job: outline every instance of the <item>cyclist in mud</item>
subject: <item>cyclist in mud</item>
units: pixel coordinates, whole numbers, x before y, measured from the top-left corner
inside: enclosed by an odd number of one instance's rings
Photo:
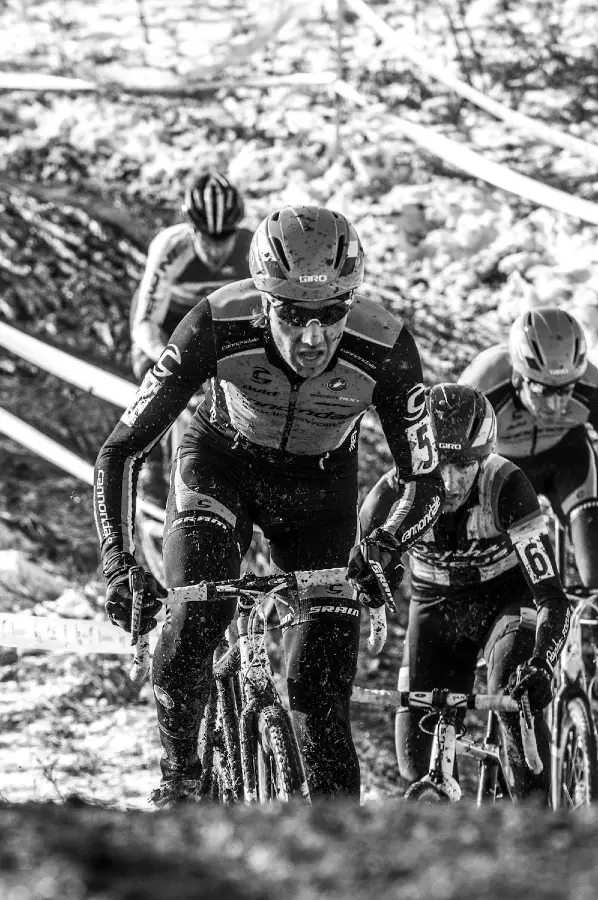
[[[344,216],[322,207],[284,208],[266,217],[253,236],[250,255],[251,278],[221,288],[199,302],[175,330],[163,354],[146,376],[135,400],[101,449],[96,466],[95,507],[107,593],[106,609],[115,624],[128,629],[132,610],[127,572],[135,562],[132,530],[136,475],[141,462],[202,382],[211,378],[210,388],[187,430],[173,466],[164,535],[164,568],[168,587],[238,576],[256,523],[269,541],[273,563],[284,572],[349,565],[350,577],[367,592],[367,603],[380,607],[389,593],[397,549],[409,547],[410,538],[438,514],[444,492],[425,403],[420,356],[409,331],[382,306],[357,293],[364,276],[364,253],[356,231]],[[331,598],[323,588],[283,630],[289,700],[313,795],[360,797],[360,772],[350,728],[349,705],[358,652],[359,605],[349,584],[344,595]],[[232,606],[171,605],[156,650],[152,672],[162,750],[162,785],[152,796],[157,806],[166,807],[193,798],[199,772],[197,745],[200,718],[207,694],[212,653],[234,612]],[[360,420],[368,408],[375,407],[405,488],[404,500],[378,530],[360,542],[357,535],[357,451]],[[143,629],[153,628],[162,590],[149,578]]]
[[[565,642],[569,621],[569,610],[536,494],[524,473],[513,463],[493,452],[496,439],[496,419],[492,406],[482,393],[468,386],[446,383],[432,387],[427,401],[437,445],[446,498],[441,515],[429,530],[420,532],[408,552],[412,591],[404,657],[399,680],[400,690],[428,691],[438,687],[469,694],[473,688],[478,653],[481,649],[488,665],[488,693],[510,692],[516,700],[526,690],[535,719],[535,729],[544,771],[539,775],[532,774],[525,764],[518,715],[501,714],[518,798],[537,793],[548,801],[550,761],[550,735],[541,712],[552,698],[552,670]],[[427,774],[432,736],[418,728],[423,714],[402,709],[396,716],[396,746],[401,776],[412,783]],[[393,469],[384,475],[365,500],[360,514],[364,535],[375,530],[401,501],[403,490]]]
[[[186,190],[181,208],[184,221],[162,230],[151,242],[141,283],[134,297],[130,315],[133,371],[139,383],[157,361],[166,347],[169,336],[189,310],[201,299],[227,283],[249,277],[248,253],[253,231],[239,227],[244,215],[244,203],[238,191],[225,176],[217,172],[208,172],[193,179]],[[148,458],[139,478],[138,490],[148,499],[164,507],[166,499],[163,450],[159,442]]]
[[[558,519],[568,530],[582,584],[589,589],[598,589],[598,482],[596,457],[585,423],[598,427],[598,369],[588,361],[584,333],[578,322],[567,312],[553,306],[524,312],[512,324],[508,343],[494,346],[480,353],[461,375],[459,381],[477,387],[488,397],[496,412],[498,427],[497,451],[503,456],[514,461],[525,472],[536,492],[546,497]]]

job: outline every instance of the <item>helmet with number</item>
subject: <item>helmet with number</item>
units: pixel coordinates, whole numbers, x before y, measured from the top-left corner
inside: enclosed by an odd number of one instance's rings
[[[551,387],[560,387],[576,381],[583,375],[587,366],[587,354],[585,337],[582,328],[575,318],[567,312],[556,307],[542,307],[523,313],[512,323],[509,339],[509,353],[514,373],[525,379]]]
[[[497,434],[496,417],[492,406],[486,397],[479,391],[471,386],[452,383],[439,383],[429,390],[427,400],[432,426],[436,439],[440,463],[462,463],[485,458],[494,450]]]
[[[187,188],[181,210],[183,215],[196,230],[209,236],[218,237],[233,233],[244,215],[244,204],[236,188],[221,173],[211,172],[196,178]]]
[[[352,291],[362,283],[364,276],[364,253],[356,231],[344,215],[322,207],[312,206],[284,207],[264,219],[253,236],[250,251],[249,262],[252,278],[258,290],[271,294],[283,300],[324,302]]]

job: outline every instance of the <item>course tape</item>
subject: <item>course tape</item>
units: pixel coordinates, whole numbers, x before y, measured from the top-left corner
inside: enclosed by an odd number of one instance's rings
[[[71,474],[90,486],[94,484],[93,466],[80,458],[75,454],[55,441],[0,407],[0,431],[8,437],[26,447],[38,455]],[[156,519],[163,522],[165,517],[164,510],[154,504],[139,497],[136,505]]]
[[[191,97],[203,91],[236,90],[243,88],[267,89],[286,86],[300,88],[318,87],[331,85],[336,77],[335,72],[323,72],[315,73],[298,73],[276,76],[266,76],[261,78],[209,80],[193,80],[193,72],[184,83],[143,84],[110,82],[106,83],[87,81],[80,79],[34,73],[0,73],[0,92],[17,91],[56,92],[74,94],[88,93],[101,94],[132,94],[138,96],[156,96]]]
[[[512,127],[524,131],[527,137],[532,134],[546,142],[586,157],[598,163],[598,146],[562,132],[550,126],[510,109],[502,104],[489,98],[481,92],[452,75],[443,66],[435,64],[425,57],[424,53],[414,47],[410,36],[405,30],[395,31],[362,0],[345,0],[348,6],[359,16],[370,25],[377,35],[386,42],[390,42],[407,58],[427,74],[458,94]]]
[[[93,395],[105,399],[119,407],[126,408],[131,404],[137,392],[137,385],[113,374],[103,371],[92,365],[76,358],[4,323],[0,323],[0,345],[24,359]]]
[[[470,175],[542,206],[548,207],[594,225],[598,225],[598,205],[543,184],[533,179],[515,172],[505,166],[485,159],[482,155],[471,150],[460,143],[449,139],[430,129],[393,115],[391,124],[406,137],[424,149]],[[363,108],[369,108],[371,104],[355,89],[342,80],[337,80],[334,85],[334,89],[339,95]]]
[[[0,645],[4,646],[83,654],[96,653],[130,656],[134,651],[130,643],[130,635],[105,620],[75,619],[52,616],[37,616],[20,614],[0,613]],[[150,648],[155,647],[157,636],[155,630],[150,636]]]

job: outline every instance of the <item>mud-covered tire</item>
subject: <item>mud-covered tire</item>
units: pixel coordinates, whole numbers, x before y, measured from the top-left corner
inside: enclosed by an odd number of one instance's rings
[[[409,787],[404,796],[405,801],[435,804],[445,804],[450,802],[445,792],[431,782],[425,781],[417,781]]]
[[[598,766],[596,736],[588,708],[581,698],[575,697],[567,700],[563,713],[557,745],[559,754],[554,761],[556,768],[552,782],[552,804],[554,809],[564,808],[572,810],[587,807],[598,798]]]
[[[258,718],[256,749],[256,784],[258,802],[263,803],[274,801],[288,802],[292,797],[306,797],[307,791],[304,775],[298,759],[297,745],[290,720],[285,710],[275,706],[262,709]]]

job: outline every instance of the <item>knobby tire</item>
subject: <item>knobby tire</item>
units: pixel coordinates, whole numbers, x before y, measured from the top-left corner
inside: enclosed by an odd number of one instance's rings
[[[594,800],[598,799],[598,766],[596,737],[589,709],[581,698],[573,697],[566,701],[561,723],[557,745],[558,749],[556,778],[553,783],[553,808],[577,809],[589,806]]]
[[[294,797],[306,797],[307,791],[303,769],[291,720],[284,708],[275,704],[262,709],[256,714],[246,719],[244,733],[241,740],[245,742],[244,765],[244,772],[247,800],[263,803],[274,801],[287,802]]]
[[[447,804],[451,802],[445,793],[431,782],[421,781],[417,781],[412,784],[405,793],[404,797],[405,801],[434,804]]]

